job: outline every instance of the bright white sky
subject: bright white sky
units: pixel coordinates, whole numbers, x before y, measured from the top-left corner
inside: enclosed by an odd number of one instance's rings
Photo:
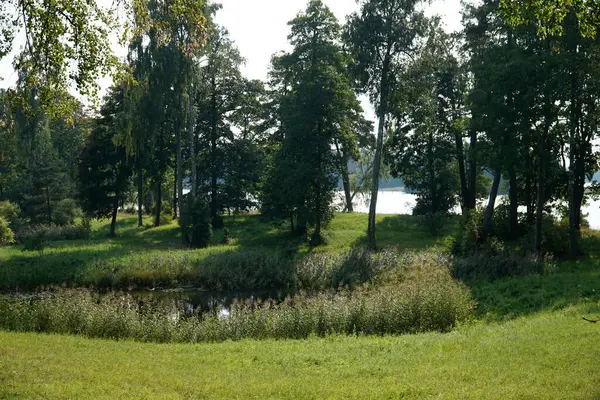
[[[287,37],[289,33],[287,22],[295,17],[297,13],[306,7],[307,0],[220,0],[223,5],[223,9],[217,13],[216,21],[229,30],[231,37],[239,48],[242,55],[246,60],[246,64],[243,68],[243,73],[250,79],[266,79],[272,55],[277,52],[288,49]],[[448,31],[453,31],[461,29],[460,0],[434,0],[427,8],[427,13],[441,15]],[[341,23],[345,22],[346,15],[359,9],[356,0],[324,0],[337,17]],[[0,61],[0,87],[4,88],[15,84],[17,77],[12,67],[13,54],[6,57]],[[118,55],[124,55],[124,50],[115,43],[114,50]],[[108,79],[101,79],[100,84],[104,89],[112,82]],[[23,44],[23,38],[19,38],[14,47],[18,50]],[[373,114],[370,109],[367,113],[371,119]]]

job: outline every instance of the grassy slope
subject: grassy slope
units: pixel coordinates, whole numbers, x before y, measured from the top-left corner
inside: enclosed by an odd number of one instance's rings
[[[600,399],[600,327],[581,320],[582,314],[596,319],[600,312],[600,265],[598,236],[592,233],[583,240],[590,257],[576,262],[560,262],[555,275],[522,277],[492,282],[471,282],[472,293],[479,304],[477,321],[449,334],[430,334],[385,338],[334,338],[303,341],[250,341],[195,345],[162,345],[92,340],[75,337],[8,333],[0,332],[0,398],[76,398],[101,397],[224,398],[497,398]],[[132,218],[120,220],[122,238],[106,239],[103,224],[90,243],[56,243],[52,251],[65,260],[85,266],[91,252],[117,258],[145,252],[151,255],[166,251],[178,251],[173,226],[147,231],[138,230]],[[287,237],[285,232],[259,222],[258,217],[248,217],[229,224],[237,238],[233,245],[197,251],[199,255],[214,251],[259,246],[290,246],[302,253],[308,251],[305,245]],[[403,248],[423,248],[441,244],[444,239],[431,239],[411,217],[383,217],[379,223],[380,242],[385,245],[400,243]],[[328,230],[329,244],[318,251],[339,251],[364,241],[365,215],[337,215]],[[0,268],[9,268],[17,257],[38,257],[23,254],[16,248],[0,250]]]
[[[181,249],[177,223],[148,230],[137,228],[136,217],[122,217],[118,222],[119,238],[108,238],[108,222],[95,222],[91,241],[64,241],[51,243],[42,256],[35,252],[23,252],[20,246],[0,248],[0,289],[18,287],[31,289],[41,285],[66,283],[70,285],[94,285],[114,270],[134,276],[142,276],[149,271],[144,270],[150,263],[144,261],[155,259],[168,252],[170,256],[181,254],[196,259],[216,256],[224,251],[263,248],[286,250],[292,254],[305,254],[311,250],[306,241],[289,235],[287,226],[277,226],[256,215],[225,219],[226,225],[235,239],[228,245],[219,245],[223,235],[223,230],[215,231],[213,245],[206,249],[189,251]],[[378,239],[382,246],[398,246],[403,248],[420,249],[443,244],[443,238],[434,238],[426,232],[416,219],[410,216],[382,216],[378,217]],[[329,245],[316,248],[320,252],[338,252],[366,243],[367,214],[337,214],[325,232]]]
[[[377,338],[357,338],[339,337],[301,341],[249,341],[194,345],[163,345],[91,340],[75,337],[28,334],[0,333],[0,398],[283,398],[399,398],[412,399],[435,398],[468,399],[496,398],[509,399],[600,399],[600,366],[599,327],[580,320],[581,312],[600,310],[592,305],[517,319],[506,323],[477,324],[463,327],[453,333]]]

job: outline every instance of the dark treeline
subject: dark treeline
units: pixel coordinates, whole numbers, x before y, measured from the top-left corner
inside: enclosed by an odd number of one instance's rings
[[[322,243],[322,227],[332,218],[338,182],[343,186],[343,209],[351,213],[357,193],[370,194],[369,246],[376,249],[375,210],[381,175],[403,178],[406,187],[419,196],[414,212],[436,226],[459,205],[464,215],[460,230],[477,245],[497,236],[503,240],[530,238],[531,251],[543,252],[546,231],[563,229],[568,233],[569,251],[578,255],[583,206],[595,189],[586,185],[598,168],[597,140],[600,111],[600,44],[593,29],[581,30],[579,14],[571,10],[557,28],[540,35],[540,27],[525,17],[518,26],[507,23],[499,1],[489,0],[463,7],[464,30],[448,35],[437,17],[426,17],[417,0],[360,0],[360,10],[341,24],[321,0],[313,0],[289,23],[291,51],[273,55],[268,82],[246,79],[240,71],[244,61],[226,29],[213,21],[221,6],[213,2],[203,5],[203,30],[177,13],[169,14],[168,0],[148,2],[146,24],[135,29],[128,46],[127,71],[108,92],[97,112],[85,112],[80,104],[68,118],[47,113],[25,67],[15,88],[0,92],[0,199],[16,203],[23,220],[30,224],[72,225],[77,217],[113,218],[110,233],[114,236],[118,210],[137,212],[139,225],[143,226],[143,213],[152,214],[154,227],[179,218],[184,246],[206,247],[212,228],[223,227],[223,214],[259,209],[266,216],[288,222],[293,235],[309,235],[313,246]],[[365,118],[358,96],[368,94],[379,118],[376,126]],[[508,193],[506,204],[495,209],[496,198],[505,189]],[[558,209],[561,218],[551,216]]]

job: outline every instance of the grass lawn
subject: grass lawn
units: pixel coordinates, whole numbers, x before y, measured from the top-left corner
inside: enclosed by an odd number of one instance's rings
[[[600,303],[587,303],[559,311],[518,318],[504,323],[474,323],[447,334],[425,334],[396,337],[337,337],[299,341],[248,341],[193,345],[164,345],[94,340],[68,336],[0,332],[0,398],[263,398],[286,399],[309,398],[499,399],[600,399],[600,327],[581,320],[581,315],[600,311]]]

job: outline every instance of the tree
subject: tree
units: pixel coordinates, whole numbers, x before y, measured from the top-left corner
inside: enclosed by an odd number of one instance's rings
[[[397,74],[410,55],[414,53],[417,40],[422,32],[425,19],[423,13],[417,10],[418,0],[362,0],[360,14],[354,13],[348,19],[345,35],[345,40],[355,63],[354,70],[359,86],[370,95],[372,101],[376,106],[376,110],[379,121],[373,171],[373,184],[369,216],[368,235],[370,249],[376,249],[375,222],[377,201],[385,130],[387,126],[386,119],[388,117],[390,96],[394,92],[397,81]]]
[[[350,84],[346,58],[341,49],[339,25],[331,11],[319,0],[310,1],[305,11],[289,22],[291,29],[289,40],[293,47],[292,51],[273,58],[272,84],[278,93],[279,106],[277,112],[280,123],[281,142],[270,177],[265,208],[289,213],[292,219],[296,217],[295,233],[304,234],[309,226],[315,226],[311,241],[315,245],[321,244],[321,228],[332,216],[331,204],[341,161],[331,149],[336,143],[341,154],[345,153],[347,158],[354,153],[357,127],[366,123],[362,117],[362,112]]]
[[[123,44],[127,42],[130,34],[134,37],[152,29],[157,32],[159,39],[165,43],[171,40],[173,32],[161,19],[151,18],[152,8],[157,2],[144,0],[118,1],[108,8],[86,0],[4,0],[0,12],[0,59],[8,55],[13,47],[15,37],[22,33],[25,37],[25,48],[15,61],[18,70],[27,70],[26,86],[37,90],[42,108],[52,116],[67,116],[76,104],[68,93],[69,88],[75,87],[81,94],[95,96],[98,90],[97,77],[113,72],[122,73],[117,57],[111,51],[111,33],[121,31]],[[161,5],[161,11],[194,34],[182,47],[186,52],[197,48],[205,28],[202,1],[166,0]],[[28,98],[22,98],[24,106]]]
[[[454,163],[456,154],[453,122],[455,109],[449,104],[453,99],[453,75],[456,61],[451,53],[453,47],[449,37],[442,30],[437,19],[433,19],[426,43],[416,59],[408,65],[402,77],[401,89],[392,98],[392,113],[396,127],[393,131],[386,154],[394,177],[402,177],[406,187],[416,192],[418,196],[417,205],[412,212],[417,215],[447,215],[455,205],[457,198],[458,180]]]
[[[81,155],[81,160],[79,165],[80,193],[86,213],[100,219],[111,217],[110,237],[116,236],[116,221],[119,203],[126,191],[132,172],[132,166],[126,150],[123,146],[117,144],[119,130],[124,128],[122,123],[125,97],[123,87],[112,87],[100,111],[100,117],[95,121],[94,128]]]
[[[238,50],[230,39],[226,30],[215,25],[208,39],[205,55],[208,61],[199,71],[201,83],[199,88],[197,101],[198,109],[196,128],[199,138],[199,165],[202,172],[197,175],[202,183],[199,187],[206,188],[210,194],[210,210],[211,220],[215,228],[221,225],[219,214],[223,206],[220,196],[219,180],[223,178],[225,154],[225,146],[233,141],[234,135],[232,128],[236,110],[238,110],[247,87],[240,70],[243,60]]]

